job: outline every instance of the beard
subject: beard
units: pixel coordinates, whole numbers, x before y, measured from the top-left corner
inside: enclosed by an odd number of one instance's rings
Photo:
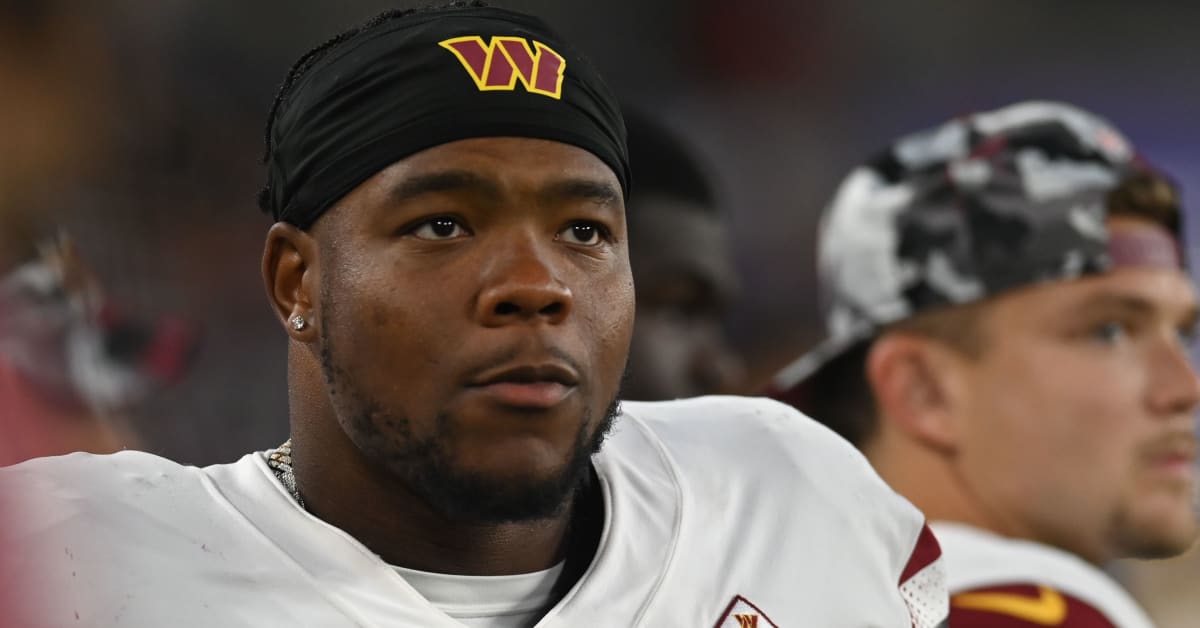
[[[1116,509],[1110,518],[1108,529],[1113,543],[1118,549],[1118,557],[1144,559],[1164,559],[1180,555],[1195,545],[1200,536],[1200,483],[1194,478],[1185,485],[1175,486],[1179,501],[1187,501],[1190,507],[1186,514],[1177,511],[1152,513],[1127,502]]]
[[[563,513],[590,481],[592,473],[591,458],[600,450],[620,411],[619,394],[614,396],[597,421],[595,407],[585,409],[568,459],[560,469],[548,475],[500,476],[463,469],[455,463],[452,453],[457,429],[452,415],[439,413],[428,436],[415,435],[408,417],[384,405],[360,387],[354,377],[344,369],[334,346],[326,335],[322,340],[320,351],[321,368],[344,431],[370,464],[397,479],[408,490],[436,512],[455,523],[496,523],[529,521],[553,518]],[[328,306],[323,317],[330,330],[330,314]]]
[[[1200,536],[1200,527],[1196,526],[1194,515],[1192,525],[1184,527],[1167,527],[1156,521],[1145,521],[1126,510],[1121,510],[1114,517],[1110,529],[1114,530],[1115,544],[1118,548],[1118,558],[1157,559],[1165,559],[1180,555],[1192,547]]]

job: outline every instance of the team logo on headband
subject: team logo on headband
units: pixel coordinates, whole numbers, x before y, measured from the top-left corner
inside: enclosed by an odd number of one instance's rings
[[[514,91],[519,83],[529,92],[560,99],[566,63],[564,58],[548,46],[540,42],[519,37],[503,36],[493,36],[486,45],[481,36],[463,36],[440,41],[439,45],[447,49],[457,57],[481,91]]]

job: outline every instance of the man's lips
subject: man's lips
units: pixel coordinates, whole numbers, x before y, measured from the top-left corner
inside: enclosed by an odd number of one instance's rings
[[[1152,449],[1150,456],[1151,463],[1154,468],[1181,475],[1191,475],[1196,471],[1197,449],[1197,443],[1194,437],[1189,437],[1176,438],[1166,442]]]
[[[1186,455],[1164,455],[1154,459],[1154,465],[1157,467],[1180,472],[1191,472],[1196,463],[1195,457]]]
[[[558,363],[511,365],[490,370],[471,380],[468,385],[469,389],[484,395],[496,403],[513,407],[547,409],[559,404],[574,391],[578,383],[578,376],[573,369]]]

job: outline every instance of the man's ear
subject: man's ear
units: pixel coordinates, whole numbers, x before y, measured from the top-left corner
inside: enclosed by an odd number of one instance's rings
[[[916,335],[893,332],[884,334],[874,341],[866,359],[866,376],[876,398],[881,421],[890,422],[903,433],[927,446],[946,451],[954,450],[959,439],[961,410],[958,402],[962,383],[959,370],[960,362],[965,359],[937,341]]]
[[[316,337],[317,320],[314,305],[319,284],[318,263],[318,246],[312,235],[288,223],[278,222],[268,230],[262,261],[262,273],[268,298],[286,332],[293,339],[305,343],[313,341]]]

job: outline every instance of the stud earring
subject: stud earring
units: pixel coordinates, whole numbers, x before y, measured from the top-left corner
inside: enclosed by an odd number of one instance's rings
[[[292,327],[295,331],[301,331],[306,328],[308,323],[304,317],[300,315],[295,315],[289,319],[290,323]]]

